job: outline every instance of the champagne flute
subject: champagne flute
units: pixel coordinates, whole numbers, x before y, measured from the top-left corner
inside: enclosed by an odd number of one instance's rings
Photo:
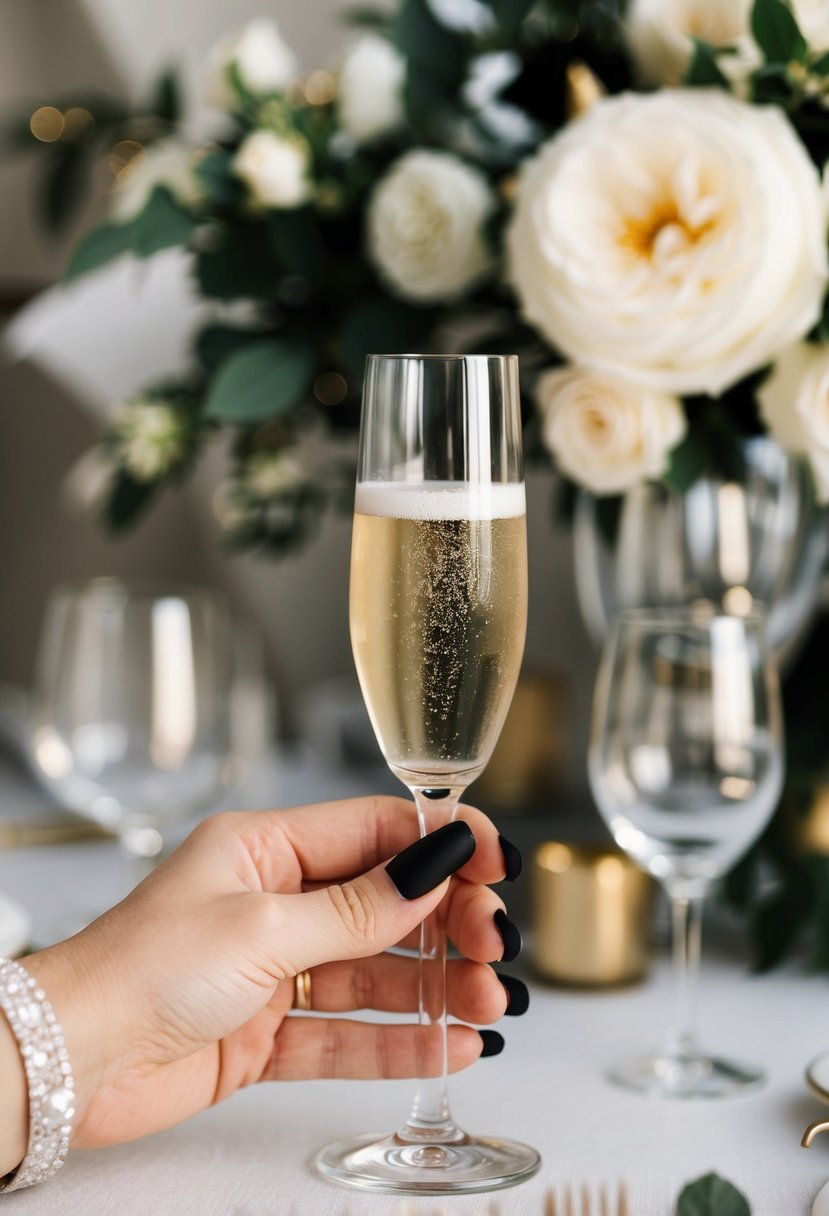
[[[361,687],[378,741],[390,769],[413,794],[421,836],[452,820],[462,791],[484,770],[502,726],[516,683],[524,646],[527,604],[526,531],[517,360],[515,356],[407,356],[369,356],[364,392],[351,564],[350,613],[352,645]],[[513,1141],[470,1136],[453,1122],[447,1094],[445,979],[446,939],[442,905],[421,927],[420,1033],[424,1038],[424,1059],[437,1044],[443,1063],[441,1076],[421,1078],[410,1116],[391,1136],[368,1135],[341,1141],[322,1150],[315,1160],[325,1176],[364,1189],[429,1195],[488,1190],[518,1183],[536,1172],[541,1161],[535,1150]]]
[[[675,990],[673,1023],[660,1050],[615,1063],[608,1074],[615,1083],[656,1097],[707,1098],[732,1094],[763,1080],[762,1070],[709,1055],[698,1046],[695,1030],[695,999],[700,955],[702,906],[710,886],[736,862],[767,824],[781,792],[784,765],[778,680],[760,616],[719,616],[711,605],[699,604],[690,608],[633,610],[621,613],[604,653],[597,680],[589,755],[589,773],[594,795],[618,845],[662,883],[672,907]]]

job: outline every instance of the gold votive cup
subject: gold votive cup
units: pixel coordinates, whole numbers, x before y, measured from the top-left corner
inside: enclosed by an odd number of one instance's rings
[[[611,847],[549,841],[537,847],[532,864],[532,916],[535,969],[541,976],[562,983],[591,986],[622,984],[643,978],[649,963],[649,936],[654,887],[653,880],[625,855]]]
[[[568,717],[569,690],[566,679],[560,672],[548,670],[522,672],[495,749],[481,777],[476,780],[472,797],[488,808],[509,811],[547,802],[561,783],[567,766],[569,746]]]

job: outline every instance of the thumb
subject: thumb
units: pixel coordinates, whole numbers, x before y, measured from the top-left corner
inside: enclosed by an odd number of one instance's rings
[[[279,906],[280,938],[277,947],[280,957],[280,969],[291,975],[324,962],[364,957],[378,953],[404,938],[441,902],[449,877],[469,861],[475,850],[475,838],[467,823],[458,819],[419,839],[389,861],[348,882],[297,895],[272,895]]]

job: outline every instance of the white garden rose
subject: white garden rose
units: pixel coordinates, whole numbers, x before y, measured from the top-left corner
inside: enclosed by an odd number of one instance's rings
[[[298,207],[309,199],[311,194],[310,167],[310,149],[304,138],[298,135],[284,137],[263,129],[254,131],[244,139],[233,160],[233,172],[246,184],[252,201],[266,208],[287,209]]]
[[[199,183],[194,173],[194,156],[192,147],[181,139],[168,137],[150,144],[130,160],[118,176],[112,195],[112,216],[116,221],[125,222],[132,219],[142,211],[156,187],[164,187],[184,206],[196,206],[203,198]]]
[[[484,238],[484,222],[495,203],[486,177],[448,152],[414,150],[399,158],[374,189],[367,215],[369,255],[392,290],[404,297],[421,302],[448,301],[459,297],[491,269],[492,260]]]
[[[404,118],[403,87],[405,76],[405,61],[387,39],[377,35],[367,34],[355,43],[347,53],[340,72],[337,99],[339,121],[343,130],[357,142],[370,141],[398,127]]]
[[[827,281],[827,257],[823,202],[818,174],[787,119],[778,108],[747,105],[718,89],[694,89],[643,95],[627,94],[601,101],[549,142],[525,165],[519,181],[516,209],[507,234],[511,277],[527,320],[572,361],[667,392],[718,394],[804,335],[818,318]]]
[[[276,24],[271,18],[262,16],[251,20],[239,31],[224,37],[214,46],[208,58],[204,91],[208,102],[221,109],[232,109],[237,99],[230,80],[231,69],[235,69],[242,84],[252,93],[265,94],[284,90],[297,73],[297,61],[293,52],[283,40]]]
[[[761,64],[760,52],[751,35],[750,22],[753,0],[632,0],[627,21],[628,42],[641,79],[647,84],[678,85],[682,80],[693,53],[695,37],[717,48],[732,47],[733,52],[719,59],[721,69],[733,81],[739,81]],[[829,49],[829,4],[824,0],[793,0],[792,7],[800,28],[813,50]]]
[[[829,348],[800,342],[780,355],[770,376],[758,392],[761,414],[773,438],[785,449],[808,457],[814,475],[818,498],[823,503],[829,502]]]
[[[578,368],[574,367],[542,373],[537,382],[536,397],[543,416],[543,438],[562,472],[597,495],[617,494],[626,491],[643,480],[660,478],[667,470],[670,452],[686,434],[687,424],[681,404],[675,397]]]

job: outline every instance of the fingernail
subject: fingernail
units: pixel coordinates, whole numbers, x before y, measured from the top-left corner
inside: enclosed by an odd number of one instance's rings
[[[386,867],[386,871],[402,897],[409,900],[420,897],[437,886],[466,863],[472,856],[475,850],[475,838],[468,825],[460,819],[445,825],[418,840],[394,857]]]
[[[506,873],[505,880],[509,881],[513,881],[517,879],[521,873],[522,869],[522,856],[520,850],[511,842],[501,835],[498,836],[499,841],[503,855]]]
[[[495,1031],[487,1029],[478,1031],[483,1042],[483,1049],[481,1053],[481,1058],[500,1054],[504,1047],[505,1041],[502,1035]]]
[[[530,1000],[528,988],[523,982],[516,978],[496,972],[497,976],[507,993],[508,999],[508,1005],[504,1016],[520,1016],[527,1012]]]
[[[500,962],[511,962],[518,956],[522,947],[522,940],[520,932],[517,927],[508,917],[502,909],[498,909],[494,915],[494,921],[504,943],[504,949]]]

